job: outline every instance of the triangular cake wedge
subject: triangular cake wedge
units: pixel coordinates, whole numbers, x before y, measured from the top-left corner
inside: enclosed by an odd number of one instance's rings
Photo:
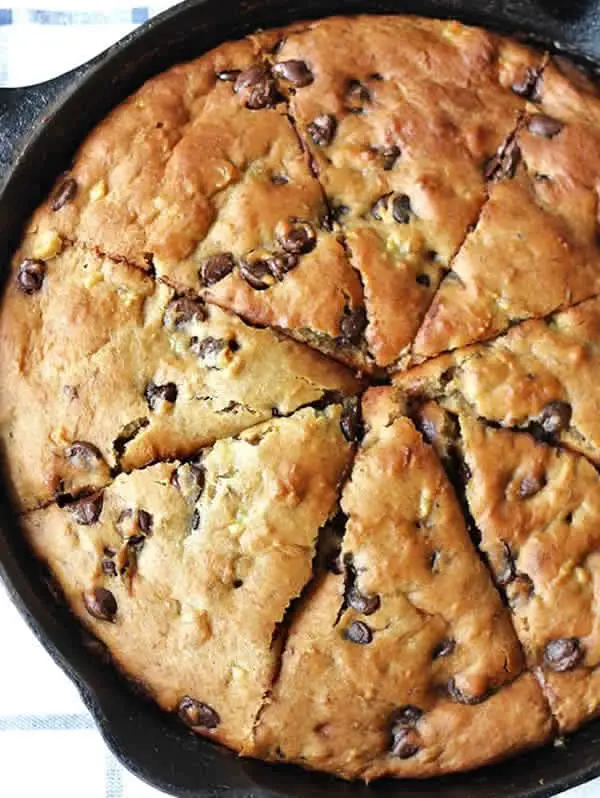
[[[242,751],[251,743],[253,724],[276,671],[280,641],[278,631],[288,606],[310,579],[319,529],[337,509],[338,486],[350,464],[353,449],[340,430],[341,410],[338,406],[320,412],[307,408],[288,419],[276,419],[234,439],[222,440],[191,464],[163,463],[119,477],[101,493],[62,508],[55,505],[23,517],[23,528],[37,555],[50,564],[72,609],[93,633],[107,645],[115,662],[129,677],[142,682],[165,710],[178,711],[182,720],[197,731]]]
[[[534,79],[542,68],[543,56],[515,43],[459,23],[402,16],[361,16],[320,20],[287,37],[273,58],[273,70],[289,100],[291,115],[308,150],[334,216],[344,234],[349,255],[364,284],[367,315],[366,339],[380,366],[389,366],[405,355],[441,279],[485,201],[486,164],[516,127],[528,103],[521,87],[526,79]]]
[[[600,358],[600,299],[593,298],[542,320],[530,320],[514,327],[503,336],[485,344],[474,345],[439,357],[396,377],[396,384],[411,395],[435,398],[446,408],[455,412],[465,409],[477,416],[505,427],[528,428],[537,437],[557,441],[584,454],[600,465],[600,418],[596,398]]]
[[[35,264],[16,268],[3,300],[0,333],[0,363],[4,377],[0,398],[0,434],[9,480],[24,510],[67,494],[105,485],[116,466],[128,470],[160,459],[185,457],[218,438],[231,436],[276,414],[284,415],[312,402],[326,402],[358,390],[358,382],[350,372],[311,349],[269,330],[251,327],[232,314],[189,297],[179,296],[126,263],[117,263],[77,247],[69,247],[43,265],[41,282],[35,291],[23,290],[33,278]]]
[[[539,685],[531,674],[524,673],[521,652],[504,605],[468,536],[458,500],[433,449],[426,444],[409,419],[401,416],[390,389],[373,389],[366,394],[363,406],[367,431],[342,497],[342,508],[348,517],[341,555],[346,575],[323,574],[293,617],[279,676],[257,727],[257,754],[277,760],[289,760],[352,778],[372,779],[386,775],[423,777],[470,768],[544,741],[550,733],[549,713]]]
[[[600,707],[600,631],[596,609],[600,570],[600,475],[584,457],[535,441],[530,435],[487,427],[467,415],[460,419],[464,457],[468,467],[466,493],[469,507],[481,536],[481,547],[507,597],[517,633],[526,653],[529,666],[535,670],[561,731],[572,731],[583,722],[597,715]]]
[[[477,341],[491,338],[523,319],[543,316],[600,293],[600,250],[598,246],[597,197],[600,177],[600,91],[590,83],[584,92],[559,72],[551,60],[537,89],[536,106],[531,106],[515,139],[499,160],[499,180],[491,185],[489,195],[476,228],[467,238],[452,265],[452,271],[443,281],[416,337],[413,349],[413,360],[418,360]]]

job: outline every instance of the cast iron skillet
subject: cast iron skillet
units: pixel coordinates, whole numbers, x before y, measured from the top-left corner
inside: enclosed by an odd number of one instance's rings
[[[0,266],[7,275],[10,255],[17,244],[24,221],[49,190],[54,177],[67,166],[82,138],[109,110],[151,76],[179,61],[192,58],[225,40],[239,37],[256,28],[282,24],[295,19],[356,12],[409,12],[460,19],[511,32],[525,32],[544,42],[558,42],[569,51],[600,61],[600,0],[361,0],[189,0],[152,21],[91,62],[55,80],[34,87],[0,91],[0,259]],[[48,590],[20,534],[7,497],[0,486],[0,572],[17,607],[45,648],[78,686],[110,747],[124,764],[143,779],[172,795],[201,798],[375,798],[382,796],[437,798],[545,798],[600,774],[600,719],[572,736],[563,749],[550,746],[475,773],[424,782],[385,782],[372,787],[350,784],[288,766],[275,766],[239,759],[236,755],[185,730],[178,722],[132,692],[124,680],[89,647],[78,624]]]

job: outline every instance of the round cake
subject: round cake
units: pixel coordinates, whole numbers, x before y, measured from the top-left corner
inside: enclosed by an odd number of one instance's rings
[[[191,729],[250,757],[295,763],[350,779],[433,776],[487,764],[575,729],[600,711],[600,93],[591,75],[567,60],[458,22],[406,17],[361,16],[301,23],[227,43],[146,83],[92,132],[25,229],[0,308],[0,430],[5,472],[28,542],[51,570],[72,610],[108,650],[116,666]]]

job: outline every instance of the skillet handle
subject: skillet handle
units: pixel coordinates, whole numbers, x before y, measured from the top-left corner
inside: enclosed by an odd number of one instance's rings
[[[28,87],[20,88],[0,89],[0,183],[11,165],[17,161],[22,148],[21,143],[25,137],[31,135],[37,127],[43,124],[48,113],[59,97],[73,85],[84,75],[96,59],[54,79]]]

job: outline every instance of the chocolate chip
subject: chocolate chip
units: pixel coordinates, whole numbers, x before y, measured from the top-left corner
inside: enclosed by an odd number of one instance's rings
[[[321,114],[314,119],[307,127],[307,131],[316,145],[322,147],[329,145],[332,141],[335,135],[337,127],[337,120],[332,114]]]
[[[451,678],[447,684],[447,690],[449,695],[457,702],[466,705],[475,705],[484,701],[487,696],[487,692],[479,696],[470,696],[465,693],[458,687],[454,678]]]
[[[439,573],[439,567],[441,556],[438,551],[433,551],[430,555],[428,559],[428,563],[430,570],[434,573]]]
[[[572,412],[571,406],[568,403],[560,401],[552,401],[545,406],[538,418],[544,433],[548,435],[555,435],[563,430],[567,429],[570,423]]]
[[[273,71],[279,76],[299,88],[304,87],[312,83],[314,79],[313,75],[305,62],[301,60],[287,60],[289,61],[279,62],[273,67]]]
[[[516,81],[511,88],[514,93],[521,97],[534,101],[539,99],[541,87],[541,78],[539,72],[535,69],[531,67],[527,67],[522,79]]]
[[[363,427],[361,406],[360,401],[356,396],[345,401],[344,404],[340,422],[340,426],[343,434],[348,442],[356,442],[363,436]]]
[[[373,636],[372,630],[363,621],[353,621],[343,632],[342,634],[345,639],[351,642],[362,645],[366,645],[372,642]]]
[[[272,274],[269,267],[268,259],[252,261],[242,260],[239,267],[240,274],[249,285],[256,290],[265,290],[274,284],[275,279]]]
[[[124,453],[128,443],[136,437],[140,431],[149,425],[150,421],[148,418],[142,417],[143,418],[134,419],[123,427],[120,433],[115,440],[113,445],[116,453],[120,456]]]
[[[144,535],[151,535],[153,527],[153,518],[151,514],[143,509],[139,509],[137,513],[137,519],[139,528]]]
[[[337,205],[330,201],[329,205],[330,207],[329,214],[330,230],[332,229],[331,225],[334,223],[341,224],[343,221],[343,217],[349,213],[350,209],[347,205],[341,204],[337,204]]]
[[[220,352],[227,347],[227,342],[223,339],[217,339],[211,336],[209,336],[201,340],[199,340],[195,337],[191,339],[190,347],[192,352],[205,361],[215,361]]]
[[[51,209],[55,212],[59,210],[74,198],[77,192],[77,182],[71,177],[65,179],[57,188],[51,200]]]
[[[215,74],[218,80],[226,82],[231,82],[236,81],[242,70],[236,69],[231,69],[229,70],[223,70]]]
[[[275,279],[279,281],[283,280],[284,275],[296,267],[299,262],[298,256],[294,254],[285,252],[275,254],[267,259],[265,263],[268,270]]]
[[[434,648],[432,654],[432,659],[437,659],[449,656],[453,653],[456,647],[456,641],[452,638],[448,638],[439,642]]]
[[[547,643],[544,650],[544,664],[552,670],[556,672],[562,672],[571,670],[577,666],[583,658],[584,652],[578,638],[574,637],[568,638],[561,638],[553,640]]]
[[[196,700],[186,695],[179,704],[178,711],[179,716],[184,723],[192,728],[198,728],[211,730],[217,727],[220,723],[220,718],[217,712],[213,708],[206,704]]]
[[[424,713],[418,706],[408,704],[400,707],[393,711],[390,718],[391,726],[392,724],[392,731],[399,727],[404,728],[414,728]]]
[[[395,221],[400,224],[409,224],[412,213],[410,199],[407,194],[397,194],[392,201],[392,214]]]
[[[371,595],[363,595],[356,586],[352,586],[347,595],[347,601],[348,605],[360,613],[367,616],[373,614],[379,609],[381,602],[379,596],[375,594]]]
[[[401,154],[401,151],[399,147],[395,145],[391,145],[381,150],[381,154],[383,158],[383,167],[385,171],[389,171],[393,169],[393,167],[396,161]]]
[[[401,759],[408,759],[416,755],[419,751],[420,747],[416,741],[417,737],[414,731],[410,729],[401,727],[392,733],[391,754]]]
[[[193,532],[199,529],[201,525],[201,515],[199,509],[195,508],[192,515],[191,524],[191,528]]]
[[[117,552],[114,548],[107,546],[106,545],[103,549],[103,553],[105,557],[111,558],[115,556]]]
[[[370,212],[373,218],[379,221],[383,221],[383,213],[388,210],[389,200],[391,193],[383,195],[376,200],[371,207]]]
[[[92,468],[102,461],[103,457],[99,449],[91,443],[84,441],[74,441],[65,451],[66,456],[77,468],[88,469]]]
[[[527,475],[521,480],[518,491],[520,498],[525,499],[537,494],[545,485],[545,479],[531,475]]]
[[[242,587],[243,585],[243,580],[238,578],[233,580],[232,584],[234,589],[238,589]]]
[[[558,134],[563,128],[563,123],[545,114],[538,114],[532,117],[531,117],[528,123],[528,129],[532,134],[546,138],[552,138]]]
[[[416,428],[421,434],[426,443],[432,444],[436,440],[437,434],[437,429],[435,424],[432,420],[421,414],[422,415],[415,415],[413,422]]]
[[[352,78],[348,83],[346,94],[346,102],[348,105],[348,110],[360,110],[364,104],[371,101],[371,95],[369,89],[358,80]]]
[[[200,322],[204,322],[208,317],[208,313],[205,305],[201,300],[188,297],[180,297],[171,301],[166,309],[163,321],[166,326],[172,327],[178,329],[193,321]]]
[[[102,569],[105,574],[111,576],[117,576],[117,571],[115,563],[111,559],[106,559],[102,561]]]
[[[111,591],[101,587],[84,592],[83,597],[84,604],[89,614],[99,620],[110,622],[114,621],[118,609],[116,600]]]
[[[305,254],[313,250],[316,245],[316,234],[311,224],[307,222],[296,221],[287,223],[278,238],[281,246],[286,252],[293,254]]]
[[[497,576],[497,582],[500,586],[505,587],[515,579],[516,575],[516,567],[514,557],[510,547],[504,540],[502,543],[502,567]]]
[[[171,404],[176,401],[178,393],[177,387],[174,383],[170,382],[162,385],[158,385],[151,380],[147,385],[144,391],[144,396],[150,410],[156,410],[162,400]]]
[[[418,284],[428,288],[431,284],[431,280],[429,276],[423,273],[418,275],[417,274],[416,281]]]
[[[363,333],[367,324],[367,317],[365,308],[362,306],[352,309],[349,314],[344,316],[340,323],[340,328],[341,336],[345,342],[352,344],[356,344],[360,342]]]
[[[271,182],[275,185],[284,185],[289,183],[289,179],[286,175],[278,174],[271,174]]]
[[[99,492],[95,494],[81,499],[67,506],[76,522],[81,525],[88,526],[95,524],[99,520],[103,505],[103,492]]]
[[[201,266],[199,275],[201,281],[204,286],[211,286],[219,282],[232,272],[235,262],[233,255],[230,251],[213,255],[206,259]]]
[[[251,110],[257,110],[274,107],[280,99],[274,79],[269,68],[266,64],[257,64],[245,70],[238,75],[234,85],[234,91],[242,96],[247,108]]]
[[[127,539],[127,546],[133,549],[137,552],[141,552],[144,546],[147,537],[143,534],[135,534]]]
[[[18,287],[25,293],[29,295],[36,293],[41,289],[46,273],[46,266],[45,261],[27,258],[21,264],[16,277]]]

